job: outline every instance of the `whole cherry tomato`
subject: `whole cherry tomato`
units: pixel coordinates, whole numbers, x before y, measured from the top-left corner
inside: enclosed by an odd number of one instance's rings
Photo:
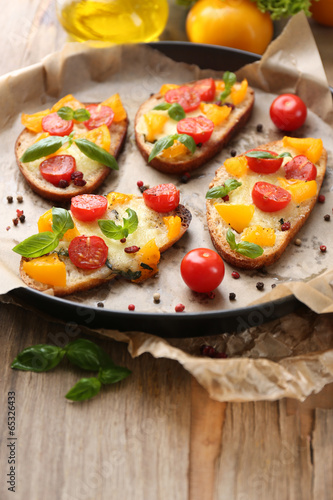
[[[180,134],[186,134],[192,137],[196,144],[207,142],[210,138],[213,132],[214,128],[214,124],[211,120],[204,116],[197,116],[185,118],[181,120],[177,123],[177,132]]]
[[[290,161],[284,165],[285,175],[286,179],[298,179],[306,181],[315,180],[317,176],[317,170],[315,165],[311,162],[308,159],[304,154],[296,156]]]
[[[219,286],[224,277],[225,269],[223,260],[215,251],[205,248],[198,248],[192,250],[186,254],[181,263],[180,270],[182,278],[188,287],[195,292],[204,293],[210,292]]]
[[[102,238],[95,236],[86,236],[82,235],[74,238],[70,243],[68,249],[69,258],[76,267],[84,269],[98,269],[104,265],[108,256],[108,247]]]
[[[72,174],[76,169],[76,162],[74,157],[70,155],[58,155],[45,159],[40,165],[40,170],[41,174],[45,180],[51,183],[56,186],[60,185],[59,184],[60,180],[64,180],[70,183]]]
[[[198,92],[192,88],[187,86],[182,86],[177,88],[167,91],[164,97],[165,97],[166,102],[171,104],[176,103],[182,106],[185,112],[189,112],[194,110],[198,108],[201,101],[200,96]]]
[[[178,207],[180,198],[180,194],[178,189],[174,185],[170,183],[171,184],[162,184],[152,187],[148,189],[143,192],[143,198],[146,205],[153,210],[160,213],[165,213],[173,210]]]
[[[84,194],[73,197],[71,201],[71,211],[74,217],[81,221],[87,221],[87,222],[95,220],[101,217],[106,211],[108,206],[108,202],[106,197],[100,195],[88,194]]]
[[[55,112],[45,116],[42,120],[42,128],[44,132],[48,132],[51,135],[62,136],[66,136],[72,131],[73,127],[73,120],[64,120]]]
[[[274,124],[281,130],[289,132],[300,128],[305,122],[307,115],[307,109],[305,104],[299,96],[292,94],[283,94],[275,98],[270,107],[270,116]]]
[[[87,105],[86,108],[90,113],[90,117],[87,121],[83,122],[87,129],[91,130],[104,125],[110,127],[114,117],[114,113],[112,109],[108,106],[98,105],[93,104],[91,105]]]
[[[284,208],[288,205],[291,200],[291,194],[286,190],[280,187],[273,184],[266,182],[260,181],[255,183],[252,192],[252,196],[253,202],[256,206],[256,207],[265,212],[273,212],[278,211]]]

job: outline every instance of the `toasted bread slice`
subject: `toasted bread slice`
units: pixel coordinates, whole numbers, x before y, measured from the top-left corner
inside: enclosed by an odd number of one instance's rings
[[[157,170],[165,173],[174,174],[179,174],[192,171],[200,167],[224,148],[230,140],[232,136],[245,126],[250,117],[254,103],[254,92],[251,87],[247,87],[246,95],[241,103],[234,106],[229,116],[220,125],[215,125],[214,130],[209,140],[198,147],[193,154],[189,151],[184,154],[179,155],[172,158],[165,158],[161,153],[148,163]],[[166,101],[163,95],[159,92],[152,96],[141,105],[136,115],[135,122],[135,136],[137,145],[144,159],[147,161],[155,143],[147,142],[145,131],[144,116],[156,106]],[[169,135],[176,132],[177,121],[170,119],[167,128],[169,131],[164,135]],[[201,109],[197,109],[195,112],[186,113],[186,117],[202,115]],[[185,86],[193,87],[197,82],[184,83]],[[216,92],[217,99],[220,92]],[[164,111],[159,113],[168,113]]]
[[[76,160],[76,166],[78,171],[84,171],[84,179],[87,183],[83,186],[78,186],[72,183],[64,189],[56,186],[45,180],[42,176],[39,170],[39,165],[45,158],[40,159],[29,163],[21,163],[20,159],[24,152],[35,142],[38,135],[25,128],[18,137],[15,146],[15,154],[17,163],[22,174],[30,186],[32,190],[42,197],[54,201],[68,201],[74,196],[81,194],[94,192],[104,181],[111,171],[109,167],[90,160],[73,145],[66,151],[61,154],[72,154]],[[111,139],[110,154],[117,158],[119,155],[125,143],[128,126],[128,116],[120,121],[112,122],[109,128]],[[87,131],[83,124],[78,124],[75,127],[78,132],[83,131]]]
[[[267,182],[282,187],[286,187],[286,183],[282,183],[285,178],[285,172],[283,166],[292,158],[285,158],[281,167],[275,174],[259,174],[249,170],[247,174],[236,179],[243,184],[230,193],[228,202],[221,199],[211,199],[206,201],[208,227],[212,241],[217,251],[227,262],[236,267],[247,269],[256,269],[271,265],[276,262],[308,218],[316,202],[325,175],[327,158],[327,151],[323,148],[319,159],[315,164],[317,171],[315,195],[297,203],[293,198],[284,209],[274,212],[265,212],[254,206],[254,215],[248,225],[252,227],[257,226],[274,229],[275,243],[271,246],[261,245],[264,251],[261,256],[254,258],[247,257],[231,249],[226,237],[227,232],[230,226],[235,235],[236,243],[247,241],[242,231],[238,232],[222,218],[215,207],[216,204],[223,203],[236,205],[241,204],[249,205],[253,204],[251,192],[255,183],[259,181]],[[256,148],[257,149],[273,151],[277,153],[288,152],[294,157],[300,155],[299,151],[290,146],[285,147],[282,141],[275,141]],[[236,178],[228,172],[222,165],[216,172],[214,180],[210,184],[209,188],[223,185],[227,179]],[[284,222],[290,223],[290,228],[286,230],[281,229]]]
[[[124,204],[113,203],[109,208],[103,219],[110,219],[119,222],[126,209],[130,208],[136,211],[139,219],[139,224],[137,230],[126,238],[126,243],[110,239],[104,236],[96,222],[83,223],[73,217],[78,232],[87,236],[96,235],[103,238],[109,248],[108,265],[104,265],[100,268],[95,270],[80,269],[73,264],[69,257],[65,255],[69,243],[61,241],[56,251],[63,250],[58,255],[60,260],[66,264],[66,286],[51,286],[36,280],[27,274],[24,268],[24,263],[35,259],[21,258],[20,275],[25,284],[36,290],[52,293],[57,296],[65,296],[73,293],[91,289],[114,278],[119,275],[131,281],[140,282],[156,274],[159,254],[165,251],[180,239],[188,228],[191,221],[191,214],[183,205],[179,205],[174,211],[164,214],[157,213],[146,206],[142,197],[134,196]],[[179,232],[170,235],[168,227],[163,219],[169,216],[178,216],[180,220]],[[134,245],[141,249],[136,253],[128,254],[123,250]],[[153,254],[152,258],[149,250],[145,253],[145,248],[150,248],[149,243],[154,240]],[[138,271],[142,272],[140,278],[134,278],[132,274]],[[158,250],[156,255],[154,248]]]

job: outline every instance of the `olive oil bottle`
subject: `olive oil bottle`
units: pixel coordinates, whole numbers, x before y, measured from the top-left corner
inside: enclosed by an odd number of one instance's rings
[[[115,43],[137,43],[157,40],[164,29],[168,18],[168,0],[57,0],[57,14],[60,22],[71,38],[77,41],[83,41],[90,40]]]

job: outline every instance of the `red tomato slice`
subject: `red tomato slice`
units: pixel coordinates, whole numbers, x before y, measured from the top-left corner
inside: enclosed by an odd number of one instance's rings
[[[169,212],[173,210],[178,207],[180,198],[180,194],[178,189],[174,185],[170,183],[171,184],[161,184],[148,189],[143,192],[143,198],[146,205],[153,210],[160,213],[164,213]]]
[[[306,181],[315,180],[317,176],[317,170],[315,165],[311,162],[308,159],[305,155],[299,155],[295,157],[284,166],[286,179],[298,179]]]
[[[92,221],[97,219],[101,217],[106,211],[108,206],[108,202],[106,197],[100,195],[88,194],[84,194],[73,197],[71,201],[71,211],[74,217],[81,221]]]
[[[255,184],[252,191],[252,195],[253,203],[261,210],[265,212],[273,212],[278,211],[284,208],[288,205],[291,200],[291,195],[289,192],[282,188],[269,183],[260,181]]]
[[[249,168],[253,171],[257,173],[269,174],[277,171],[280,167],[283,161],[283,158],[275,159],[263,159],[250,157],[245,154]],[[275,156],[278,156],[278,154],[272,151],[257,149],[249,151],[266,151],[270,153]]]
[[[51,135],[60,136],[64,136],[70,134],[73,128],[73,120],[65,120],[60,117],[56,112],[50,114],[45,116],[42,120],[42,128],[44,132],[47,132]]]
[[[183,108],[185,112],[189,112],[194,110],[198,108],[201,101],[199,93],[192,88],[187,86],[184,86],[169,90],[164,96],[166,101],[171,104],[176,103],[180,104]]]
[[[196,144],[201,144],[208,141],[213,133],[214,127],[214,123],[209,119],[204,116],[199,115],[201,116],[185,118],[181,120],[177,123],[177,132],[180,134],[186,134],[191,136],[194,140]]]
[[[108,106],[98,105],[92,104],[85,107],[89,111],[90,115],[89,120],[85,121],[84,124],[87,129],[91,130],[101,126],[105,124],[109,128],[114,118],[114,113],[112,109]]]
[[[222,259],[215,251],[204,248],[198,248],[188,252],[182,260],[180,269],[182,278],[190,289],[199,293],[206,293],[210,292],[219,286],[223,279],[225,271],[224,263]]]
[[[214,99],[215,95],[216,88],[214,79],[212,78],[206,78],[208,79],[199,80],[193,87],[194,90],[198,92],[200,97],[201,101],[211,101]]]
[[[70,183],[72,174],[76,169],[76,162],[74,157],[70,155],[58,155],[45,159],[40,165],[40,170],[41,174],[45,180],[51,183],[56,186],[58,186],[61,180],[65,180]]]
[[[68,249],[69,258],[76,267],[83,269],[96,269],[102,267],[106,262],[108,255],[108,247],[102,238],[95,236],[86,236],[82,235],[74,238],[70,243]]]

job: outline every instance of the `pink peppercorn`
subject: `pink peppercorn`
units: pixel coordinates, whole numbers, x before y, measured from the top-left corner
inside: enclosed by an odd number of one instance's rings
[[[325,253],[327,249],[328,248],[324,245],[321,245],[320,247],[320,251],[323,253]]]
[[[128,307],[129,312],[130,311],[134,311],[135,309],[135,305],[133,304],[129,304]]]
[[[281,226],[281,231],[287,231],[289,230],[291,226],[290,222],[284,222]]]
[[[137,185],[139,188],[143,186],[144,184],[142,180],[138,180],[140,181],[137,181]]]
[[[232,278],[237,279],[241,278],[240,277],[240,275],[237,271],[233,271],[231,274]]]
[[[318,202],[320,203],[324,203],[325,201],[325,195],[319,195],[318,198]]]
[[[180,303],[176,305],[175,308],[175,312],[183,312],[185,310],[185,306],[182,304]]]

